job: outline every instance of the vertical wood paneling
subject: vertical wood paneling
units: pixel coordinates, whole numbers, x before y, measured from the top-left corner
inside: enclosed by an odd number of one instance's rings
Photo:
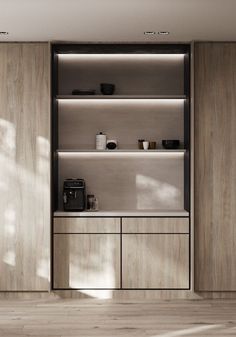
[[[195,289],[201,291],[228,291],[236,290],[236,178],[236,74],[236,43],[197,43],[195,47]]]
[[[0,290],[49,290],[49,257],[50,227],[50,194],[49,190],[50,176],[50,147],[49,138],[50,134],[49,57],[49,48],[47,43],[5,43],[0,45],[0,215],[1,219],[0,234]]]

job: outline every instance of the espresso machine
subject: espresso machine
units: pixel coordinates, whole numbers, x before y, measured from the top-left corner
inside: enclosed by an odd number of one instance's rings
[[[64,181],[63,190],[63,200],[64,210],[67,211],[84,211],[86,208],[86,188],[84,179],[67,179]]]

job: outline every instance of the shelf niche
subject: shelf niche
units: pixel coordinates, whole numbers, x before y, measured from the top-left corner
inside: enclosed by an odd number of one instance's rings
[[[189,45],[65,45],[53,45],[53,88],[52,92],[53,112],[53,148],[54,152],[53,171],[53,211],[63,211],[62,192],[64,178],[85,178],[88,194],[94,194],[98,197],[100,210],[104,212],[133,212],[137,214],[148,212],[175,212],[189,211],[189,112]],[[119,151],[95,151],[95,135],[99,132],[107,133],[108,139],[117,139]],[[161,144],[161,139],[180,139],[181,149],[174,151],[163,150]],[[157,142],[157,151],[138,151],[138,138]],[[104,82],[116,84],[115,94],[111,96],[101,95],[100,84]],[[96,89],[96,96],[81,96],[71,95],[73,89],[89,89]]]
[[[146,53],[138,54],[114,54],[110,53],[106,54],[89,54],[58,54],[58,95],[70,95],[74,89],[86,89],[88,88],[96,90],[96,94],[100,94],[100,83],[114,83],[116,86],[115,95],[184,95],[184,54],[150,54]]]

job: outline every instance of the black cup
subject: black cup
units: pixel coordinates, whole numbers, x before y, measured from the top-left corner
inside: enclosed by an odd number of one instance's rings
[[[100,85],[100,89],[102,93],[102,94],[107,95],[112,95],[114,93],[115,89],[115,85],[113,84],[105,83],[101,83]]]

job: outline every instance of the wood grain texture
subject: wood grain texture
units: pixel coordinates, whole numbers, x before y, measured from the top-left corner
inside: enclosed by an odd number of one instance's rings
[[[122,233],[189,233],[189,218],[122,218]]]
[[[122,234],[122,284],[124,288],[189,288],[189,235],[185,234]]]
[[[50,202],[50,106],[49,83],[49,48],[47,43],[1,43],[0,48],[0,188],[0,213],[1,217],[0,236],[0,290],[49,290],[49,284]]]
[[[54,218],[54,233],[120,233],[120,218]]]
[[[39,337],[59,337],[66,337],[70,336],[79,337],[122,337],[134,337],[155,337],[199,336],[203,337],[216,336],[220,337],[235,336],[236,326],[236,301],[219,300],[207,301],[148,301],[144,302],[134,301],[117,301],[99,300],[90,298],[86,300],[67,300],[57,299],[51,301],[45,300],[23,301],[2,301],[0,304],[1,326],[1,336],[8,337],[15,337],[19,336],[24,337],[30,336]]]
[[[54,234],[54,288],[117,288],[120,284],[120,234]]]
[[[235,130],[236,120],[236,43],[196,43],[195,48],[195,168],[195,287],[197,291],[229,291],[236,290],[236,270],[235,266],[236,256],[236,187],[236,157],[235,153],[236,145],[236,134]]]

